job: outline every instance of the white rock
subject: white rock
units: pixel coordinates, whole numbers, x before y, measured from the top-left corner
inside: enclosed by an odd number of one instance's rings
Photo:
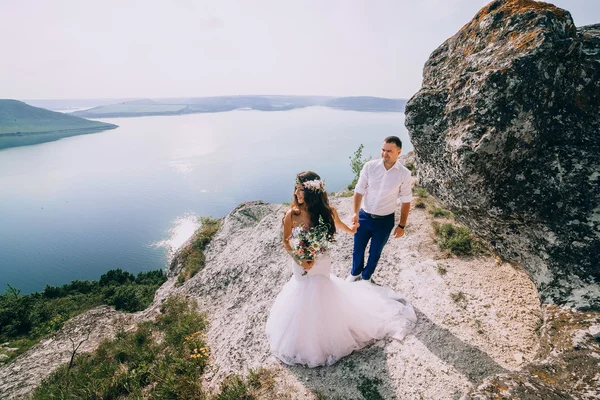
[[[515,353],[513,354],[515,355],[513,355],[518,364],[522,364],[523,362],[523,354],[519,352]]]
[[[597,339],[600,338],[600,325],[592,325],[588,330],[588,331],[593,337]]]

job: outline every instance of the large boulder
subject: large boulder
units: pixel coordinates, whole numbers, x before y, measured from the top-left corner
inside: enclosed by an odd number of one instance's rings
[[[458,215],[461,220],[490,243],[504,259],[520,263],[527,269],[536,284],[543,302],[600,310],[600,24],[577,29],[569,12],[549,4],[528,0],[496,0],[484,7],[470,22],[433,52],[425,66],[422,89],[406,104],[406,125],[415,149],[418,178],[421,184]]]

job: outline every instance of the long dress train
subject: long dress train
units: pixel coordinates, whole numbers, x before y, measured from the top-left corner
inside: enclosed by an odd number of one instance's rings
[[[389,336],[399,340],[403,339],[414,327],[417,319],[414,310],[408,301],[390,288],[375,285],[366,281],[348,282],[331,274],[331,261],[327,255],[320,255],[306,275],[302,275],[304,269],[292,261],[293,276],[283,287],[271,309],[266,326],[266,331],[273,354],[286,364],[301,364],[313,367],[332,364],[355,350],[363,347],[373,340]]]

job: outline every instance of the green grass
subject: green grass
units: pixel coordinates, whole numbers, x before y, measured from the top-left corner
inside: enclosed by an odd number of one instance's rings
[[[411,171],[411,175],[414,176],[416,175],[416,169],[414,163],[415,162],[407,162],[404,166]]]
[[[424,188],[415,185],[413,188],[413,194],[421,198],[425,198],[429,196],[429,194]]]
[[[182,258],[183,270],[178,274],[177,284],[180,285],[194,276],[205,266],[205,259],[204,250],[208,244],[217,232],[221,225],[221,221],[217,219],[213,219],[209,217],[201,217],[201,227],[195,232],[189,245],[182,249],[180,254]]]
[[[442,250],[448,250],[452,253],[458,255],[472,255],[475,251],[473,237],[471,232],[468,228],[448,223],[441,225],[437,224],[434,224],[434,228],[440,237],[439,245]]]
[[[447,210],[437,207],[435,207],[428,212],[435,217],[440,217],[451,218],[455,215],[453,213]]]
[[[243,209],[239,211],[239,215],[240,214],[254,221],[255,222],[260,222],[260,217],[253,213],[251,209]]]
[[[229,376],[220,384],[220,392],[212,396],[211,400],[250,400],[273,399],[278,398],[273,395],[275,383],[274,375],[273,371],[261,367],[257,369],[251,369],[248,376],[245,379],[235,374]]]
[[[19,290],[9,285],[9,289],[0,296],[0,343],[9,342],[9,347],[18,348],[18,350],[6,353],[9,357],[0,360],[0,364],[9,362],[41,340],[62,327],[67,320],[86,311],[103,304],[112,305],[118,310],[133,312],[145,309],[153,300],[155,291],[167,280],[163,270],[142,272],[135,276],[128,272],[118,269],[109,271],[97,281],[81,281],[77,280],[62,286],[46,286],[45,291],[22,295]]]
[[[204,399],[206,396],[201,385],[201,376],[208,364],[209,352],[204,341],[204,334],[207,324],[204,314],[198,314],[194,303],[189,303],[180,297],[171,297],[161,306],[161,313],[155,322],[144,322],[139,324],[134,332],[119,331],[114,339],[103,341],[95,352],[77,356],[71,369],[65,364],[52,374],[33,392],[32,399],[104,399],[129,398],[178,399]],[[162,341],[155,340],[158,337],[165,337]]]
[[[378,386],[383,382],[378,378],[369,378],[361,376],[357,387],[359,391],[365,400],[384,400],[383,396],[379,392]]]
[[[211,395],[202,387],[202,376],[210,364],[210,350],[205,343],[205,333],[208,326],[206,315],[198,312],[196,303],[181,296],[174,296],[167,299],[160,309],[161,313],[155,320],[139,323],[136,330],[131,332],[119,331],[114,339],[104,340],[94,353],[77,355],[71,369],[65,364],[48,377],[32,394],[31,400],[62,399],[146,399],[255,400],[270,398],[275,384],[273,371],[261,368],[251,370],[245,379],[236,375],[228,376],[222,383],[218,393]]]

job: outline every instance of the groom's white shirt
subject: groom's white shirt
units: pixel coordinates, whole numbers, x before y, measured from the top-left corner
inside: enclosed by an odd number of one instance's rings
[[[355,188],[355,193],[363,194],[363,202],[362,207],[365,212],[377,215],[386,215],[394,213],[399,203],[408,203],[412,202],[411,172],[398,161],[388,170],[385,169],[383,159],[368,161],[362,168],[359,179]]]

